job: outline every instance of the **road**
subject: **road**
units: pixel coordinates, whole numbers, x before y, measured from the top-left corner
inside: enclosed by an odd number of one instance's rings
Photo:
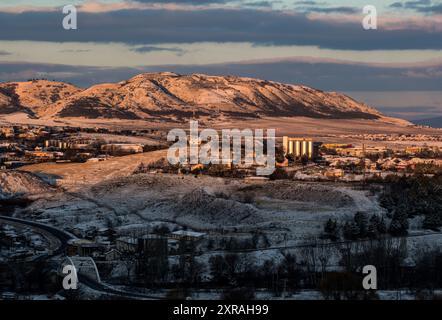
[[[25,220],[17,218],[10,217],[4,216],[0,216],[0,222],[1,220],[5,221],[32,227],[38,232],[44,231],[44,232],[48,233],[54,237],[59,240],[60,244],[58,248],[54,250],[48,258],[56,256],[64,253],[69,240],[77,238],[75,236],[69,233],[51,226],[32,221]]]
[[[32,221],[24,220],[22,219],[4,216],[0,216],[0,222],[4,221],[31,227],[37,232],[40,233],[43,231],[58,239],[60,244],[58,248],[49,255],[44,257],[46,260],[57,256],[63,256],[65,252],[67,245],[70,240],[77,239],[75,236],[67,232],[51,226]],[[79,275],[79,281],[86,286],[103,293],[117,295],[124,298],[133,299],[153,299],[158,300],[163,298],[161,297],[155,296],[121,290],[114,288],[107,284],[102,282],[98,282],[83,276]]]
[[[104,283],[99,283],[83,276],[79,275],[79,282],[97,291],[104,293],[116,295],[124,298],[133,299],[137,299],[158,300],[162,300],[166,298],[161,297],[132,292],[125,291],[114,288]]]

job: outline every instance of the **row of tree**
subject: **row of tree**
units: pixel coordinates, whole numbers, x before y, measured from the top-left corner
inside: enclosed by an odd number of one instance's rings
[[[416,175],[408,177],[401,177],[391,178],[386,184],[383,192],[380,197],[380,204],[387,209],[390,215],[395,222],[395,226],[400,232],[405,226],[403,222],[407,218],[412,218],[420,215],[424,216],[423,227],[429,229],[437,229],[442,227],[442,174],[437,174],[433,176]]]
[[[330,240],[335,241],[341,240],[342,238],[346,240],[371,239],[377,239],[388,233],[393,236],[402,236],[407,234],[408,226],[409,226],[407,218],[400,210],[394,213],[387,229],[387,224],[384,218],[376,214],[370,216],[364,212],[356,212],[352,221],[348,221],[340,225],[335,219],[328,219],[324,226],[323,237]]]

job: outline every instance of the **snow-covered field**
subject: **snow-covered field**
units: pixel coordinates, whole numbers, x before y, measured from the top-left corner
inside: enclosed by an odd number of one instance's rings
[[[353,219],[355,213],[359,211],[382,216],[389,221],[375,194],[349,183],[283,180],[260,182],[202,176],[153,173],[133,174],[134,169],[142,162],[147,163],[164,156],[163,151],[113,158],[105,162],[77,164],[41,164],[24,168],[43,178],[43,180],[26,172],[16,172],[3,181],[2,188],[8,195],[31,196],[33,201],[28,207],[17,209],[15,214],[19,217],[36,220],[70,230],[86,231],[92,228],[113,227],[119,235],[149,234],[155,227],[166,225],[170,231],[182,229],[205,232],[204,246],[198,247],[195,260],[206,266],[212,256],[225,253],[217,244],[210,250],[206,250],[208,241],[228,237],[238,239],[250,238],[256,232],[265,236],[267,243],[263,246],[259,243],[257,250],[240,250],[242,256],[259,267],[267,261],[277,264],[283,261],[285,254],[290,253],[302,259],[302,248],[313,243],[319,244],[328,255],[328,271],[340,269],[340,255],[336,247],[328,246],[329,240],[320,240],[325,222],[331,218],[342,224]],[[406,243],[408,250],[407,263],[413,264],[419,253],[442,247],[442,234],[422,229],[422,217],[410,218],[410,228]],[[322,299],[321,294],[316,291],[289,293],[288,299]],[[379,299],[396,299],[399,293],[402,300],[411,297],[408,293],[380,292]],[[219,296],[220,292],[195,292],[193,299]],[[267,292],[257,292],[257,298],[268,299],[274,298]],[[170,255],[169,265],[177,264],[179,257]],[[202,274],[202,278],[211,278],[207,267]],[[115,270],[114,274],[124,274],[125,270]]]
[[[103,226],[110,219],[123,229],[127,229],[129,225],[137,225],[156,221],[173,222],[191,229],[216,233],[222,229],[240,232],[248,232],[259,229],[274,235],[275,243],[282,233],[286,234],[284,241],[295,241],[318,235],[322,230],[324,222],[330,218],[350,219],[355,212],[360,210],[382,214],[382,210],[374,197],[368,196],[365,191],[355,190],[349,186],[291,181],[277,181],[264,184],[252,184],[240,180],[216,178],[203,176],[156,174],[140,174],[115,178],[91,185],[85,185],[80,189],[67,190],[55,192],[52,196],[41,199],[33,203],[26,212],[40,212],[39,217],[49,219],[58,225],[82,227],[89,225]]]
[[[240,237],[255,231],[265,232],[271,247],[294,246],[305,243],[319,236],[323,231],[324,224],[330,217],[342,223],[353,218],[354,214],[359,211],[385,216],[385,212],[378,202],[377,197],[364,190],[356,188],[351,184],[342,183],[306,182],[288,180],[270,181],[264,183],[205,176],[158,174],[131,174],[139,164],[154,161],[164,156],[165,150],[114,158],[107,161],[96,163],[72,164],[39,164],[23,168],[34,173],[57,186],[50,194],[40,198],[23,212],[61,227],[84,229],[91,227],[105,227],[111,225],[122,234],[128,234],[142,230],[147,231],[161,224],[168,224],[170,230],[181,228],[205,232],[211,237],[227,233]],[[422,245],[437,245],[442,238],[438,234],[426,235],[410,238],[409,247],[415,251]],[[422,233],[420,217],[410,221],[411,236]]]

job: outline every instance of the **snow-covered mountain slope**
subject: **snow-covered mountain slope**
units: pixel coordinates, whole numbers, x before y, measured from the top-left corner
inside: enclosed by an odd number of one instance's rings
[[[144,73],[122,82],[101,84],[82,90],[71,85],[59,82],[39,81],[0,84],[0,113],[7,108],[8,103],[19,109],[27,110],[36,116],[46,118],[73,117],[98,118],[179,120],[196,116],[204,117],[208,119],[252,117],[306,116],[316,118],[349,119],[378,119],[383,117],[380,112],[343,94],[332,92],[325,92],[300,85],[285,84],[263,80],[230,76],[210,76],[201,74],[183,75],[165,72],[163,73]]]
[[[31,173],[19,171],[8,171],[0,171],[0,200],[19,198],[25,198],[32,195],[46,193],[52,190],[52,188],[38,177]]]
[[[32,81],[19,82],[0,83],[0,113],[10,113],[16,111],[23,111],[38,116],[43,113],[48,109],[50,109],[53,104],[74,94],[81,91],[81,89],[67,83],[42,80],[30,80]]]

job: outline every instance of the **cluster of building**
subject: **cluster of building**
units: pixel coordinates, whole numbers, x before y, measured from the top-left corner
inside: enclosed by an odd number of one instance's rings
[[[148,253],[161,248],[166,256],[176,254],[181,250],[180,245],[182,242],[195,244],[206,238],[206,233],[186,230],[177,230],[163,234],[151,233],[144,233],[137,235],[116,235],[112,229],[106,228],[90,228],[81,232],[78,230],[70,230],[76,234],[85,237],[70,241],[67,248],[67,254],[70,256],[84,256],[91,257],[97,261],[118,261],[128,256],[143,253]]]
[[[356,146],[351,144],[333,143],[324,143],[316,142],[308,138],[297,138],[284,136],[282,145],[285,157],[289,160],[284,163],[288,171],[296,170],[295,178],[310,179],[330,179],[328,178],[353,180],[368,176],[384,176],[390,174],[398,174],[411,173],[420,166],[428,166],[434,168],[442,168],[442,148],[427,145],[398,147],[391,149],[381,145],[375,145],[375,146],[363,144]]]
[[[142,152],[146,149],[142,144],[128,143],[110,143],[102,139],[98,139],[96,135],[82,135],[81,133],[117,134],[131,136],[140,136],[152,134],[153,129],[143,130],[112,130],[92,128],[52,127],[25,125],[19,126],[6,126],[0,127],[0,169],[17,168],[24,165],[42,162],[92,162],[105,161],[108,157]],[[292,167],[302,163],[304,169],[307,164],[309,172],[316,170],[322,172],[324,176],[340,176],[346,173],[357,173],[362,169],[367,172],[413,170],[418,164],[439,165],[438,159],[442,159],[442,151],[438,146],[417,145],[408,145],[394,150],[378,144],[371,145],[367,144],[356,145],[333,143],[324,143],[305,137],[295,137],[283,136],[282,141],[282,147],[285,161],[277,163],[280,167]],[[342,135],[338,137],[363,139],[369,141],[442,141],[442,136],[383,134],[363,134],[359,135]],[[247,177],[255,175],[255,166],[248,164],[237,164],[234,170],[241,171],[241,175]],[[203,172],[207,169],[201,163],[187,167],[187,172]],[[247,151],[243,145],[241,152],[245,155]],[[158,130],[155,134],[164,135],[163,131]],[[227,165],[226,170],[232,169],[231,165]],[[161,167],[156,169],[161,172]]]
[[[341,135],[337,136],[345,139],[354,139],[370,141],[392,141],[396,142],[401,141],[417,141],[415,142],[422,141],[442,141],[442,135],[437,135],[415,134],[370,134],[361,134]]]
[[[143,152],[144,148],[143,144],[123,143],[109,143],[97,138],[86,138],[80,134],[84,132],[104,134],[108,133],[117,134],[141,135],[140,131],[111,131],[104,129],[78,128],[66,127],[51,127],[24,125],[19,126],[6,126],[0,127],[0,169],[13,169],[25,165],[42,162],[69,162],[102,161],[111,156]]]
[[[16,228],[15,226],[8,224],[2,224],[0,227],[0,255],[11,260],[31,259],[48,253],[48,247],[45,238],[29,229]]]
[[[283,156],[276,159],[276,165],[291,173],[299,171],[303,177],[341,178],[347,175],[375,175],[379,176],[398,173],[412,173],[418,166],[423,165],[441,167],[442,149],[437,146],[417,145],[396,145],[394,149],[380,144],[366,144],[354,145],[346,143],[323,143],[307,137],[295,137],[283,136],[281,141],[277,142],[277,148],[282,150]],[[145,172],[156,173],[160,172],[173,173],[199,173],[225,177],[244,178],[248,181],[265,181],[266,177],[256,177],[256,165],[246,164],[224,165],[220,168],[212,168],[213,166],[200,164],[192,165],[182,165],[178,168],[163,163],[156,166],[150,166],[140,169],[139,173]],[[243,143],[241,153],[246,155],[246,151]]]

